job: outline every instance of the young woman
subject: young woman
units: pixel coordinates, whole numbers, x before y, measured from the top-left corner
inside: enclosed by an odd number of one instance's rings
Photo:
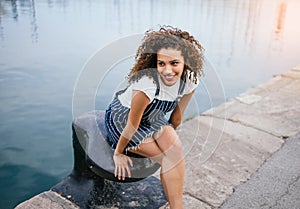
[[[131,176],[130,167],[133,161],[125,153],[130,152],[154,159],[161,165],[161,181],[170,206],[172,208],[182,208],[182,200],[184,181],[185,163],[181,143],[177,135],[175,130],[181,122],[185,110],[198,84],[198,77],[202,75],[203,57],[203,49],[197,40],[187,32],[182,30],[170,27],[162,27],[157,31],[149,30],[146,33],[142,43],[138,49],[136,55],[136,63],[129,73],[127,88],[116,93],[114,98],[106,111],[105,118],[106,127],[108,132],[108,141],[114,150],[115,174],[119,179],[124,179]]]

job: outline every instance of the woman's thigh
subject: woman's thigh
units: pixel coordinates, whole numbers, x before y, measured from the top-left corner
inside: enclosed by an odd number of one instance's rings
[[[164,126],[161,130],[154,134],[155,139],[148,137],[144,142],[139,145],[138,149],[132,149],[128,151],[147,157],[152,158],[157,161],[161,162],[162,157],[172,150],[174,151],[176,155],[180,153],[177,152],[181,152],[181,144],[176,132],[175,131],[173,127],[169,126]]]
[[[133,149],[127,150],[132,153],[138,154],[145,157],[151,158],[161,164],[163,156],[163,152],[159,147],[157,143],[154,139],[149,137],[144,142],[139,145],[137,149]]]

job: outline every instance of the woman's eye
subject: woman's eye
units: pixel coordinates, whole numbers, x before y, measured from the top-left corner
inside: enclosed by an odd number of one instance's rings
[[[175,66],[179,64],[179,62],[175,61],[170,63],[173,65],[175,65]]]
[[[162,67],[166,64],[163,62],[158,62],[158,65]]]

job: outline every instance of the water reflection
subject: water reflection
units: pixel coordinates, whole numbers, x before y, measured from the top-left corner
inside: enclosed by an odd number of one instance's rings
[[[37,42],[38,40],[38,28],[36,18],[36,16],[35,1],[33,0],[31,2],[30,8],[31,8],[32,17],[31,15],[31,20],[30,25],[31,23],[31,29],[32,33],[31,37],[33,41],[33,42]]]
[[[18,20],[18,18],[19,14],[18,16],[17,2],[16,0],[11,0],[12,11],[13,17],[15,20]]]
[[[2,40],[4,40],[4,25],[3,27],[2,19],[6,17],[7,16],[11,16],[17,23],[19,19],[19,13],[22,13],[28,15],[30,19],[30,26],[31,36],[32,42],[38,42],[38,28],[36,14],[35,0],[19,1],[15,0],[7,1],[0,0],[0,28],[1,32],[0,32]],[[11,4],[10,5],[10,6],[7,5]]]
[[[269,39],[269,42],[282,41],[282,35],[284,27],[286,12],[288,5],[288,1],[268,1],[264,0],[248,1],[241,1],[237,0],[227,1],[223,0],[215,1],[189,1],[185,4],[171,3],[162,3],[152,0],[147,2],[133,1],[127,2],[114,0],[111,7],[108,2],[98,4],[98,6],[104,7],[110,20],[116,20],[119,33],[121,34],[124,27],[129,27],[133,30],[143,24],[144,19],[150,19],[150,25],[154,25],[157,21],[158,17],[164,17],[165,10],[163,6],[167,5],[177,13],[181,13],[186,15],[190,25],[199,27],[201,31],[210,31],[206,34],[205,41],[218,40],[212,44],[214,48],[227,42],[229,36],[231,43],[225,46],[229,52],[229,59],[235,54],[236,38],[243,37],[242,43],[246,51],[249,48],[255,48],[260,37],[259,32],[259,28],[262,23],[268,28],[276,18],[276,28],[272,32],[275,39]],[[5,37],[5,27],[3,23],[3,18],[10,17],[18,22],[20,14],[27,15],[30,19],[29,27],[30,27],[32,42],[38,42],[38,18],[36,12],[36,4],[34,0],[20,1],[14,0],[8,1],[0,0],[0,35],[3,40]],[[56,1],[48,0],[47,4],[49,8],[58,7],[64,8],[64,11],[67,12],[69,1],[65,0],[61,1]],[[172,22],[173,18],[184,18],[176,15],[180,17],[173,16],[167,21]],[[279,46],[273,50],[280,50],[283,46]],[[141,7],[147,8],[143,13]],[[207,24],[211,27],[204,28]],[[86,4],[94,4],[92,1]],[[221,16],[225,18],[215,18]],[[272,17],[266,19],[267,16]]]
[[[282,35],[284,27],[286,14],[287,5],[287,1],[285,1],[281,2],[278,6],[278,9],[277,20],[275,32],[275,40],[278,41],[282,42]]]
[[[285,1],[281,3],[280,4],[278,10],[277,23],[275,33],[280,35],[283,29],[285,20],[287,6],[287,2]]]

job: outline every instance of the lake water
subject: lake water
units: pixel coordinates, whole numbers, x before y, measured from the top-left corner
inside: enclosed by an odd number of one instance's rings
[[[148,29],[160,25],[171,25],[187,30],[202,43],[206,51],[206,56],[215,74],[209,85],[210,89],[205,86],[200,86],[193,100],[197,104],[197,108],[189,107],[187,115],[194,115],[236,96],[250,88],[267,81],[274,75],[281,73],[300,64],[300,29],[299,25],[300,15],[300,0],[189,0],[181,1],[135,0],[131,1],[109,0],[102,1],[66,0],[16,1],[0,0],[0,99],[1,103],[0,116],[0,208],[6,209],[15,207],[19,203],[49,188],[57,183],[71,171],[73,162],[71,138],[72,104],[74,90],[80,77],[83,67],[95,52],[117,40],[144,32]],[[122,79],[132,63],[131,59],[119,63],[102,84],[100,89],[106,90],[97,94],[95,108],[103,110],[110,100],[116,84]],[[223,87],[220,95],[214,95],[214,85]]]

